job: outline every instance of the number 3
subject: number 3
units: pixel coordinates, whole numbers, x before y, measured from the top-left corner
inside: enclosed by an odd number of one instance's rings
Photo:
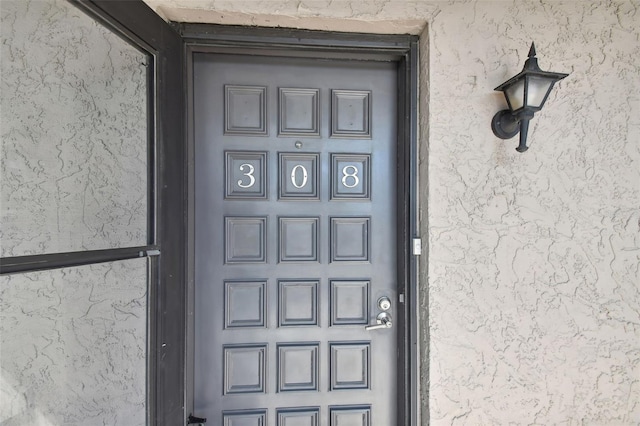
[[[242,188],[248,188],[252,187],[255,183],[255,178],[253,175],[255,169],[254,168],[251,164],[245,163],[239,166],[240,172],[244,172],[247,167],[250,170],[247,172],[242,174],[250,179],[248,184],[243,184],[243,180],[241,179],[237,181],[238,186]]]
[[[359,184],[358,169],[356,166],[350,165],[346,165],[342,170],[343,176],[341,180],[343,185],[348,188],[354,188]],[[350,185],[347,181],[348,178],[353,178],[353,183]]]

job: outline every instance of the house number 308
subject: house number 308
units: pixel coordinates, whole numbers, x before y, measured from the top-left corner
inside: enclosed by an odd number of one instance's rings
[[[348,188],[355,188],[360,182],[358,175],[358,168],[353,165],[348,165],[342,168],[342,176],[341,181],[343,185]],[[297,165],[291,169],[290,179],[293,186],[298,189],[305,187],[308,181],[308,170],[302,165]],[[242,188],[250,188],[255,185],[256,180],[254,175],[255,169],[251,164],[246,163],[239,165],[239,169],[244,175],[249,180],[245,183],[244,178],[237,181],[238,186]]]

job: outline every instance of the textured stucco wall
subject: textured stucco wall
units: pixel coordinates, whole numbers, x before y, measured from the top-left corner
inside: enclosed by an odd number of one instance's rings
[[[421,142],[421,177],[423,233],[429,248],[422,265],[422,306],[430,321],[423,321],[423,365],[429,369],[422,382],[431,424],[495,424],[634,425],[640,422],[640,1],[376,1],[292,1],[146,0],[162,14],[174,20],[376,32],[419,33],[424,23],[428,26],[422,35]],[[493,88],[522,69],[531,40],[537,44],[541,69],[572,73],[555,88],[545,108],[530,124],[530,151],[521,155],[514,150],[517,141],[499,141],[490,130],[491,116],[505,104]]]
[[[64,0],[0,1],[2,46],[1,51],[0,179],[1,191],[0,243],[4,257],[146,244],[147,177],[146,90],[146,56]],[[5,426],[104,425],[145,425],[146,389],[146,313],[147,261],[143,259],[0,277],[0,424]]]
[[[33,1],[21,0],[2,0],[0,6],[2,39],[0,69],[1,108],[0,123],[0,169],[2,213],[0,223],[1,256],[13,256],[146,245],[147,182],[146,79],[146,56],[64,0]]]
[[[430,415],[432,424],[498,424],[635,425],[640,423],[640,2],[512,2],[473,2],[446,5],[430,24],[430,89],[427,152],[422,154],[428,168],[429,200],[427,207],[429,251]],[[489,127],[491,117],[504,103],[491,89],[521,69],[531,40],[536,41],[541,69],[572,73],[555,88],[544,110],[534,118],[530,132],[530,150],[523,155],[514,151],[517,142],[495,139]]]
[[[146,287],[147,259],[137,259],[126,261],[0,277],[0,425],[7,426],[110,425],[136,426],[145,424],[146,388]]]

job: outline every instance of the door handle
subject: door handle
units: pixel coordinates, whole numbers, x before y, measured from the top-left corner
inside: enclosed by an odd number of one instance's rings
[[[380,312],[376,318],[376,324],[366,326],[365,329],[367,331],[380,329],[391,328],[393,324],[391,315],[387,312]]]
[[[190,414],[187,420],[187,425],[198,425],[203,426],[207,421],[207,419],[205,418],[201,418],[194,416],[191,414]]]

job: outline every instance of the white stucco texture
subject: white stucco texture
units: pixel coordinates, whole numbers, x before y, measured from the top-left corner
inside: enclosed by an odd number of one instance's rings
[[[0,6],[2,44],[0,51],[0,208],[0,257],[6,257],[142,245],[147,241],[147,62],[146,56],[70,3],[62,0],[36,1],[2,0]],[[147,259],[134,260],[11,275],[0,276],[0,426],[104,425],[143,425],[146,421],[147,294]]]
[[[5,276],[0,277],[0,425],[7,426],[110,425],[142,426],[146,424],[146,302],[147,262],[145,258],[125,261]]]
[[[35,1],[19,0],[2,0],[0,7],[2,44],[0,66],[0,108],[0,202],[2,209],[0,220],[0,252],[3,257],[145,245],[147,240],[147,131],[145,123],[147,111],[147,56],[71,4],[62,0]]]
[[[422,227],[429,254],[422,258],[421,281],[424,424],[443,425],[519,424],[528,425],[640,425],[640,4],[639,0],[579,1],[383,1],[223,1],[147,0],[168,18],[200,16],[213,22],[359,31],[417,33],[426,24],[421,36],[421,106],[420,167]],[[536,41],[541,69],[571,73],[553,91],[545,107],[531,122],[528,153],[515,152],[516,140],[500,141],[490,130],[491,116],[505,105],[502,95],[492,89],[521,70],[531,41]]]

